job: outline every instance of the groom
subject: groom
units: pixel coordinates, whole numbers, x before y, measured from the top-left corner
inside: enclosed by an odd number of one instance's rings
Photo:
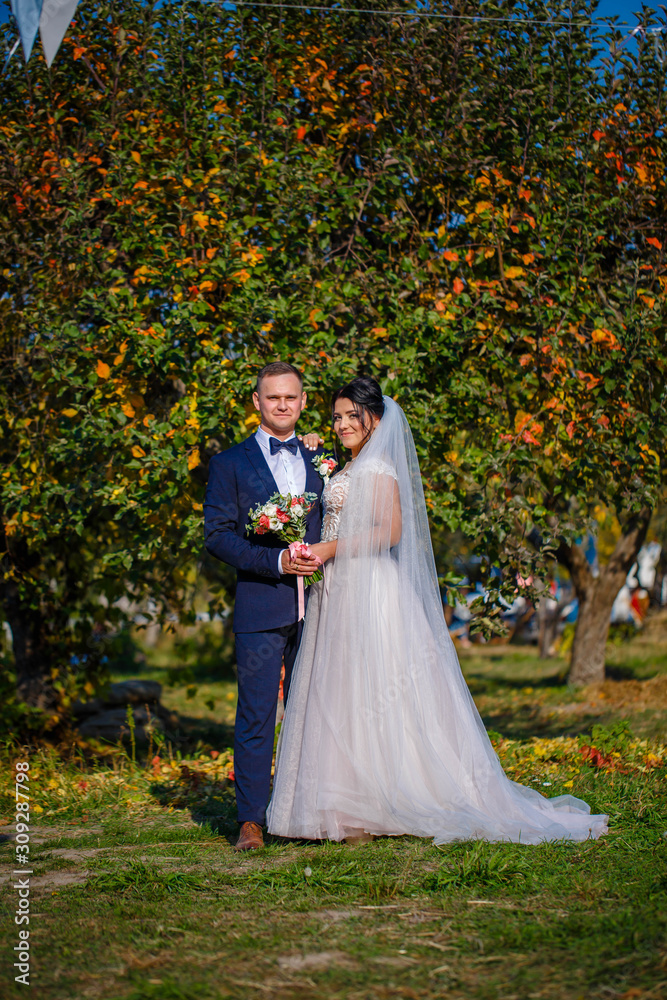
[[[322,479],[311,462],[319,439],[317,435],[307,435],[308,447],[295,436],[295,425],[306,403],[301,374],[293,365],[279,361],[266,365],[258,374],[253,402],[262,417],[258,430],[246,440],[211,458],[204,506],[205,522],[205,546],[208,552],[237,569],[237,585],[233,623],[238,675],[238,699],[235,728],[234,764],[238,818],[241,828],[236,850],[251,850],[263,847],[262,828],[269,796],[278,692],[283,661],[285,669],[283,692],[287,700],[291,673],[301,638],[303,619],[299,620],[297,576],[313,575],[316,562],[299,556],[293,562],[283,542],[273,533],[246,536],[248,510],[266,502],[274,492],[297,494],[313,491],[319,498],[307,516],[305,541],[315,543],[320,539]]]

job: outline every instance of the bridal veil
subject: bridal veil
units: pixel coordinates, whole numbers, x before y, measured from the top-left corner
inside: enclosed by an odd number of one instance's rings
[[[506,777],[469,692],[444,619],[419,466],[411,431],[401,406],[385,394],[385,410],[376,429],[346,473],[346,495],[340,511],[335,559],[325,566],[325,580],[313,586],[279,742],[273,796],[269,810],[269,831],[287,836],[338,839],[362,829],[371,833],[433,837],[436,843],[474,838],[529,843],[558,839],[583,840],[607,832],[607,816],[591,816],[588,804],[568,794],[550,799]]]

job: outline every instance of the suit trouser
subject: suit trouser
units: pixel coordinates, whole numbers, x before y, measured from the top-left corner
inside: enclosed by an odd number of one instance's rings
[[[301,637],[303,621],[269,631],[235,634],[238,681],[238,699],[236,716],[234,746],[234,765],[238,822],[253,821],[263,826],[269,799],[277,704],[281,670],[284,660],[285,670],[283,693],[286,704],[292,671]]]

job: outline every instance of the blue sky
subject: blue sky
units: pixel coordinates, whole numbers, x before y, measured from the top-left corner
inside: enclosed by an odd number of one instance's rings
[[[626,22],[632,28],[641,22],[641,11],[642,5],[641,0],[599,0],[596,18],[602,18],[612,16],[617,16],[621,22]],[[0,0],[0,23],[7,21],[9,14],[9,5],[7,0]],[[644,5],[649,9],[656,10],[658,5],[657,0],[651,0]],[[286,0],[286,2],[299,3],[299,0]],[[415,7],[419,6],[419,0],[415,0]],[[324,0],[318,0],[320,4]]]
[[[642,3],[635,0],[600,0],[597,13],[597,17],[618,16],[621,21],[625,21],[634,26],[641,22],[641,17],[633,12],[637,11],[641,12]],[[657,9],[657,3],[648,3],[644,5],[653,10]]]
[[[597,17],[617,16],[623,21],[627,22],[633,26],[640,22],[640,18],[633,11],[641,11],[642,4],[640,0],[599,0]],[[0,5],[0,22],[8,20],[8,16],[9,6],[3,1]],[[649,8],[656,9],[658,3],[651,2],[644,4]],[[298,0],[287,0],[287,2],[298,2]]]

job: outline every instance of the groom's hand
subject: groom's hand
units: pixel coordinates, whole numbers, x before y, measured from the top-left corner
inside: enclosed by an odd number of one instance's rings
[[[290,555],[289,550],[284,550],[282,554],[281,563],[282,572],[285,574],[298,575],[311,575],[317,570],[317,565],[314,557],[306,557],[302,555],[297,555],[294,560],[290,559]]]
[[[319,445],[324,445],[324,439],[321,438],[317,432],[310,432],[303,436],[298,435],[299,440],[302,440],[307,449],[315,451]]]

